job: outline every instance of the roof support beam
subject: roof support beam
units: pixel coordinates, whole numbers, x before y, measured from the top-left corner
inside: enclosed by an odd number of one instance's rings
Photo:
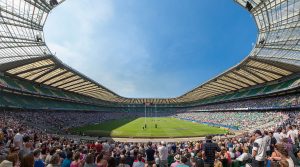
[[[247,80],[249,80],[257,85],[257,84],[261,84],[260,83],[251,78],[238,73],[236,70],[235,74],[240,74],[238,75],[246,77]]]
[[[42,66],[34,68],[32,68],[22,71],[12,74],[13,75],[17,75],[15,76],[22,74],[29,72],[30,72],[41,69],[50,67],[54,67],[56,65],[54,64],[49,64],[51,65]]]
[[[254,72],[253,72],[246,67],[247,68],[243,68],[243,70],[244,70],[257,78],[258,78],[263,81],[265,82],[269,82],[267,80],[258,75]]]
[[[68,88],[72,87],[72,86],[81,84],[87,82],[88,84],[92,84],[91,83],[85,80],[83,80],[78,82],[74,81],[75,83],[70,82],[70,85],[67,86],[65,85],[60,86],[60,88],[67,90],[68,90]]]
[[[37,80],[45,76],[46,75],[47,75],[46,73],[45,75],[41,74],[43,75],[40,75],[36,77],[33,79],[32,80],[38,83]],[[56,66],[55,67],[51,69],[48,71],[47,71],[48,75],[50,73],[59,68]]]
[[[241,78],[249,81],[249,79],[244,76],[240,74],[235,72],[236,71],[233,71],[231,72]],[[239,81],[249,86],[253,86],[251,84],[237,78]],[[252,81],[251,79],[250,82]]]
[[[265,69],[258,67],[246,65],[246,67],[258,69],[262,71],[263,71],[277,75],[281,77],[285,76],[284,75],[275,71],[273,71]],[[276,66],[276,68],[277,68],[277,67]]]
[[[245,88],[245,86],[237,84],[237,83],[241,83],[246,85],[246,87],[250,86],[250,85],[243,82],[239,80],[228,75],[224,76],[226,77],[237,82],[236,85],[238,85],[243,88]]]
[[[200,94],[204,95],[205,94],[217,94],[222,92],[220,91],[216,91],[211,89],[213,88],[206,87],[201,89],[203,89],[203,90],[193,94],[189,96],[185,96],[188,98],[195,96],[198,96]]]
[[[67,84],[77,81],[83,79],[80,77],[73,79],[69,81],[60,83],[61,84],[54,86],[56,87],[60,87]],[[74,76],[76,76],[75,74]],[[70,78],[72,78],[71,76]],[[53,84],[52,83],[52,85],[53,85]]]
[[[242,86],[238,85],[235,83],[224,79],[220,77],[219,79],[218,77],[216,82],[218,82],[218,83],[226,85],[236,90],[239,89],[244,88]],[[225,83],[221,83],[217,81],[219,80],[224,82]],[[227,84],[229,83],[232,84],[232,85]],[[232,86],[233,84],[235,86]]]
[[[36,72],[34,71],[29,75],[28,75],[25,77],[23,78],[27,79],[27,78],[37,74],[42,73],[42,74],[46,71],[48,71],[52,68],[48,67],[50,68],[46,68],[41,70],[37,70]],[[32,81],[33,81],[33,80],[32,79]]]
[[[251,69],[264,76],[268,76],[267,77],[272,79],[273,80],[279,79],[277,78],[273,78],[275,77],[265,73],[262,73],[262,71],[254,68],[251,68]]]
[[[95,85],[89,82],[83,81],[85,82],[78,83],[64,88],[64,89],[72,91],[75,90],[79,90],[85,86],[88,85],[96,86]],[[80,89],[77,89],[78,88]]]
[[[50,84],[49,85],[53,86],[55,84],[68,79],[73,77],[76,76],[72,73],[73,74],[65,78],[62,78]]]
[[[9,45],[2,47],[0,47],[0,51],[2,49],[9,49],[20,48],[29,47],[27,48],[34,47],[38,47],[45,46],[45,44],[43,43],[36,43],[38,44],[27,45],[23,45],[9,46]]]
[[[43,84],[46,82],[58,77],[63,75],[67,73],[68,73],[67,69],[66,71],[61,72],[45,80],[40,83]]]
[[[77,92],[78,93],[82,93],[86,91],[92,90],[96,92],[97,90],[97,86],[96,88],[94,84],[94,87],[90,86],[85,87],[81,89],[69,90],[67,91]]]
[[[227,81],[221,78],[217,78],[215,82],[219,84],[219,85],[223,85],[231,88],[232,89],[236,90],[241,88],[241,86],[237,86],[237,85],[229,81]],[[217,81],[222,81],[225,83],[221,83]],[[232,84],[232,85],[227,84],[229,83]],[[234,87],[235,85],[237,87]],[[234,86],[232,86],[233,84]]]
[[[49,54],[48,56],[38,57],[27,59],[20,60],[12,62],[1,64],[0,69],[0,71],[5,72],[3,71],[8,71],[8,70],[16,68],[22,66],[35,62],[48,59],[52,57]]]
[[[35,23],[34,21],[33,23],[33,21],[21,16],[21,15],[16,14],[10,11],[3,8],[1,8],[1,11],[4,13],[6,13],[20,19],[20,20],[25,21],[30,23],[34,26],[39,27],[40,25]]]
[[[221,93],[225,91],[222,89],[218,89],[218,88],[216,89],[215,87],[211,87],[203,86],[202,88],[197,91],[193,92],[195,93],[189,93],[188,95],[184,96],[188,98],[195,96],[199,96],[197,95],[201,94],[201,96],[205,94],[207,94],[207,92],[214,93]]]
[[[223,92],[226,91],[231,91],[231,90],[220,85],[215,85],[216,83],[215,82],[211,82],[211,83],[204,85],[207,87],[211,87],[217,90],[219,90]]]
[[[258,62],[272,66],[283,69],[290,72],[300,72],[300,67],[295,65],[290,64],[282,62],[280,62],[267,59],[269,60],[267,60],[261,57],[248,57],[248,59]]]
[[[78,92],[82,92],[90,90],[95,90],[98,88],[94,85],[90,85],[90,86],[82,88],[83,89],[77,89],[79,88],[75,89],[70,89],[70,91]]]

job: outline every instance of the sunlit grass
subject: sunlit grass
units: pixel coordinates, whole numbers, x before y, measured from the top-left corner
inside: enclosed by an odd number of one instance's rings
[[[210,134],[223,134],[227,132],[223,129],[202,124],[200,124],[174,118],[164,117],[166,118],[147,118],[146,120],[147,128],[143,128],[145,122],[144,118],[132,119],[113,120],[98,124],[90,125],[73,129],[73,132],[77,133],[81,132],[87,135],[96,136],[100,136],[123,137],[187,137],[204,136]],[[157,124],[157,128],[155,128],[155,124]]]

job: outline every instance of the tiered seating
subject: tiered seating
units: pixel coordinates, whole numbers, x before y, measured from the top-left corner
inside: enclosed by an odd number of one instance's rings
[[[96,99],[77,94],[75,93],[67,92],[57,89],[52,88],[45,86],[41,86],[37,84],[32,83],[27,81],[19,80],[12,78],[8,76],[0,76],[0,83],[8,88],[26,92],[34,94],[46,96],[51,97],[55,97],[60,98],[77,101],[84,102],[99,104],[100,101]]]
[[[25,95],[17,94],[1,91],[0,94],[1,98],[0,99],[0,106],[5,107],[31,109],[45,109],[66,110],[103,110],[103,108],[97,106],[70,102],[54,100],[55,99],[49,99]]]
[[[230,93],[223,95],[216,96],[204,99],[201,100],[196,103],[199,105],[206,104],[224,101],[230,100],[234,100],[243,98],[252,97],[260,95],[263,95],[280,91],[287,89],[291,86],[293,85],[293,83],[298,81],[300,79],[296,77],[297,78],[295,78],[282,82],[269,85],[262,86],[249,89],[242,90],[234,93]]]
[[[56,108],[63,108],[65,109],[70,108],[74,108],[75,103],[81,104],[82,103],[87,103],[93,105],[105,104],[104,102],[93,98],[81,95],[76,93],[68,92],[46,86],[35,84],[24,80],[20,80],[6,76],[0,76],[0,84],[8,88],[29,94],[28,93],[40,96],[44,98],[55,98],[58,100],[50,102],[46,100],[37,100],[37,98],[33,98],[30,102],[26,101],[29,97],[28,95],[26,100],[18,99],[23,96],[12,98],[10,94],[8,99],[2,99],[1,105],[10,106],[14,105],[15,107],[28,108],[36,107],[39,108],[43,107],[52,106]],[[294,83],[298,81],[299,77],[282,82],[276,83],[254,88],[241,90],[237,92],[233,92],[200,100],[197,102],[192,102],[191,105],[202,105],[220,102],[224,101],[241,99],[255,96],[268,94],[287,89]],[[89,109],[88,104],[84,105],[80,105],[80,109]],[[38,106],[30,104],[34,101],[38,101],[34,103],[41,103],[42,105]],[[63,101],[70,101],[74,102],[70,106],[68,102]],[[62,101],[62,104],[58,103]]]

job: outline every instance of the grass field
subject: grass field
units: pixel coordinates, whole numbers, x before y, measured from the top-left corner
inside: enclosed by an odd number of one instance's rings
[[[165,118],[157,118],[157,123],[158,127],[155,129],[155,118],[147,118],[147,128],[143,129],[144,123],[144,118],[131,119],[113,120],[98,124],[90,125],[73,129],[72,131],[75,133],[83,132],[87,135],[94,136],[100,136],[123,137],[128,137],[139,138],[148,137],[152,138],[159,137],[193,137],[204,136],[210,134],[223,134],[227,132],[223,129],[202,124],[195,123],[188,121],[172,118]]]

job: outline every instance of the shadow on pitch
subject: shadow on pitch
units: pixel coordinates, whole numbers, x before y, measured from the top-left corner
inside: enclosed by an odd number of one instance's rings
[[[118,119],[114,119],[97,124],[84,126],[85,127],[76,128],[74,132],[80,135],[86,136],[99,137],[99,138],[106,137],[110,137],[112,132],[113,131],[133,121],[141,117],[127,117],[129,118]]]

